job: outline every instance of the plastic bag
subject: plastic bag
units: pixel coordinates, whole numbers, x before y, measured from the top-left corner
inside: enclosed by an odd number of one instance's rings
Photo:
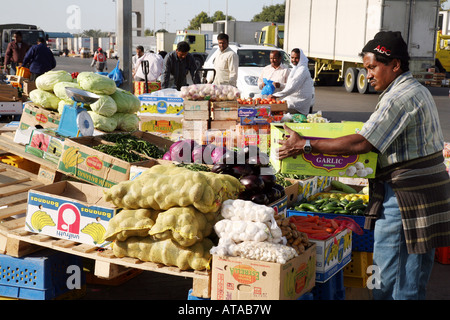
[[[263,80],[265,85],[263,89],[262,90],[261,94],[264,95],[272,95],[275,91],[275,87],[272,80],[269,80],[265,78]]]
[[[118,87],[123,83],[123,76],[122,72],[119,67],[119,61],[118,61],[116,66],[108,75],[109,78],[113,80],[116,84],[117,88]]]

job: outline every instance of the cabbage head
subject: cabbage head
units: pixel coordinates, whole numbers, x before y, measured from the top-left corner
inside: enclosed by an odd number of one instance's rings
[[[130,114],[138,112],[140,110],[141,104],[139,98],[134,95],[130,92],[119,88],[117,88],[116,92],[110,96],[115,100],[115,101],[117,105],[117,112],[120,113],[125,113]]]
[[[52,92],[54,88],[55,85],[60,82],[74,82],[72,76],[66,71],[60,70],[56,71],[52,70],[54,71],[49,71],[38,77],[36,79],[35,83],[37,88],[45,91]]]
[[[117,127],[118,130],[126,132],[131,132],[139,130],[139,126],[140,118],[135,114],[116,113],[116,114],[112,117],[116,119],[118,124]]]
[[[117,127],[117,120],[112,117],[107,117],[100,115],[93,111],[88,111],[88,112],[92,119],[94,124],[94,128],[101,131],[110,133],[111,132],[115,131]]]
[[[117,107],[116,103],[110,96],[106,95],[101,95],[99,99],[94,103],[90,105],[91,109],[98,114],[106,117],[110,117],[114,115],[117,111]]]
[[[53,110],[58,110],[58,107],[60,100],[57,96],[50,92],[39,89],[34,89],[36,90],[31,91],[29,96],[30,96],[31,101],[36,104],[41,105],[43,108]]]
[[[60,82],[56,84],[55,85],[53,89],[55,95],[60,99],[64,100],[68,100],[72,101],[70,97],[66,94],[66,90],[65,90],[67,87],[72,88],[81,89],[77,82]]]
[[[116,92],[117,87],[114,81],[108,77],[92,72],[80,72],[77,78],[77,81],[81,88],[86,91],[94,93],[98,95],[110,95]]]

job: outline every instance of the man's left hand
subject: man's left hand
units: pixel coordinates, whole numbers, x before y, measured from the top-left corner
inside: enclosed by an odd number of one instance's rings
[[[303,153],[303,148],[306,140],[297,133],[291,129],[285,124],[284,128],[286,132],[285,140],[279,140],[278,142],[281,146],[277,151],[276,157],[279,161],[289,157],[293,157]]]

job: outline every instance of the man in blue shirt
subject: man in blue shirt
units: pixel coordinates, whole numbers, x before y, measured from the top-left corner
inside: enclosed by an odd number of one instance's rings
[[[23,63],[24,67],[29,65],[29,67],[31,74],[30,80],[33,81],[39,76],[55,68],[56,66],[56,61],[51,50],[47,46],[46,42],[44,38],[40,37],[38,40],[37,44],[32,46],[29,50],[25,56]]]

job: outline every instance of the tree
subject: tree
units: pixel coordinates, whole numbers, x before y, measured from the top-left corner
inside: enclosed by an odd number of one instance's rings
[[[269,22],[284,23],[285,19],[285,4],[276,4],[278,5],[264,6],[263,7],[262,12],[254,16],[252,20],[254,22]]]
[[[206,12],[203,11],[200,13],[191,20],[190,19],[190,24],[187,29],[196,30],[194,29],[199,29],[203,23],[212,23],[212,21],[211,19]]]
[[[103,32],[100,30],[88,29],[90,30],[85,30],[78,36],[87,38],[92,37],[97,38],[104,37],[108,37],[109,33],[105,32]]]
[[[190,25],[186,28],[189,29],[194,30],[199,29],[201,28],[201,24],[209,23],[213,23],[220,20],[225,20],[226,16],[223,12],[219,10],[214,13],[213,16],[209,17],[207,13],[203,11],[196,16],[191,20],[190,21]],[[228,21],[232,20],[236,19],[235,18],[229,15],[228,17]]]

